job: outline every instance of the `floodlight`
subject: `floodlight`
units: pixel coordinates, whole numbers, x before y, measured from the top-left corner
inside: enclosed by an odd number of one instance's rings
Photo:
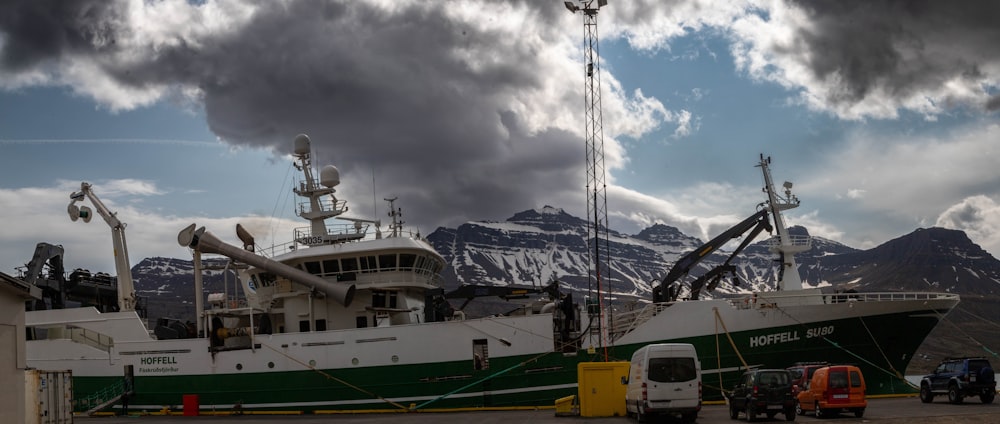
[[[572,13],[574,13],[580,9],[577,5],[570,1],[564,1],[564,4],[567,9]]]
[[[79,217],[79,211],[80,213],[79,207],[76,206],[75,203],[70,203],[67,208],[67,211],[71,221],[75,222]]]
[[[791,182],[785,181],[783,185],[784,188],[786,189],[790,189],[793,187],[793,183]]]

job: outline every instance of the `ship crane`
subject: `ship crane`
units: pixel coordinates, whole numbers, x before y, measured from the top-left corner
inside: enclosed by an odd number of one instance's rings
[[[104,219],[111,229],[118,286],[118,305],[120,311],[134,311],[137,301],[132,278],[128,255],[125,233],[126,224],[119,220],[116,213],[110,211],[96,195],[92,189],[92,185],[83,181],[79,192],[74,192],[70,195],[71,201],[67,208],[70,219],[75,222],[80,218],[86,223],[92,219],[92,209],[86,206],[77,206],[76,203],[89,199],[99,215]]]
[[[707,290],[715,290],[722,277],[729,273],[736,280],[736,268],[729,263],[740,253],[764,230],[771,232],[772,227],[768,219],[768,209],[760,209],[758,212],[722,233],[707,243],[689,253],[676,262],[674,266],[663,279],[660,285],[653,290],[653,302],[675,301],[681,290],[674,288],[673,283],[688,274],[697,264],[731,240],[742,236],[745,232],[750,231],[750,235],[744,239],[723,264],[715,267],[692,282],[690,300],[698,300],[701,290],[708,281]],[[734,286],[738,283],[734,279]]]

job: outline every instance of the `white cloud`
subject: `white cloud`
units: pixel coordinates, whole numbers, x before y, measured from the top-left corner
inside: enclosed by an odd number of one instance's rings
[[[0,189],[0,201],[5,207],[0,209],[0,222],[5,222],[4,243],[0,245],[0,271],[14,275],[14,268],[25,265],[30,261],[37,243],[42,242],[64,246],[64,264],[68,270],[79,268],[114,273],[115,266],[110,229],[99,217],[88,223],[81,221],[72,222],[66,213],[70,192],[80,188],[65,181],[54,186],[14,189]],[[130,262],[133,266],[144,258],[160,256],[185,259],[190,257],[189,249],[177,245],[177,233],[192,222],[204,226],[225,242],[240,246],[234,230],[237,223],[243,224],[256,238],[258,246],[271,246],[276,238],[281,242],[288,241],[294,227],[301,226],[300,222],[254,216],[217,218],[164,216],[155,211],[129,205],[141,197],[160,193],[151,183],[126,180],[112,180],[95,183],[94,190],[105,205],[126,225],[126,239]],[[93,206],[89,201],[83,201],[84,205]]]
[[[1000,252],[1000,204],[993,198],[983,195],[977,195],[968,197],[949,207],[938,217],[935,226],[964,231],[973,241],[989,252]]]

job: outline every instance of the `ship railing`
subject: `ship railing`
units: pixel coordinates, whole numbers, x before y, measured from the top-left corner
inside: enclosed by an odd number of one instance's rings
[[[642,308],[626,311],[616,311],[613,316],[613,320],[610,333],[611,339],[614,340],[624,335],[629,333],[672,305],[672,303],[652,303],[644,305]]]
[[[361,232],[356,231],[354,224],[334,224],[326,226],[326,233],[332,236],[341,236],[348,240],[343,243],[375,240],[377,234],[373,226],[365,224]],[[272,257],[293,251],[300,247],[302,243],[294,241],[314,237],[310,227],[301,227],[293,229],[293,241],[283,243],[264,247],[258,246],[258,250],[255,252],[266,257]],[[402,230],[397,230],[399,237],[407,237],[415,239],[422,239],[420,231]],[[385,229],[382,233],[382,237],[389,237],[391,232]],[[363,237],[356,237],[361,233]]]
[[[750,309],[780,306],[792,306],[841,303],[848,302],[879,302],[929,300],[955,300],[960,298],[958,294],[929,292],[844,292],[819,294],[815,293],[797,293],[793,290],[776,292],[766,292],[751,294],[739,297],[726,299],[734,309]]]
[[[70,340],[79,343],[88,345],[107,352],[113,344],[113,339],[109,336],[93,331],[89,331],[83,328],[69,328]]]
[[[436,287],[442,287],[443,279],[438,273],[416,272],[393,272],[389,273],[381,272],[376,272],[364,274],[353,282],[357,284],[390,285],[404,285],[408,283],[417,284],[427,284]]]
[[[788,238],[791,246],[798,247],[808,250],[811,247],[812,237],[808,235],[789,235]],[[781,236],[774,236],[765,241],[765,245],[769,247],[776,247],[781,246]]]
[[[102,405],[123,395],[125,390],[125,383],[124,378],[108,386],[102,388],[80,399],[74,399],[74,410],[79,411],[86,411]]]
[[[884,302],[889,301],[935,300],[946,300],[959,299],[960,295],[948,293],[920,292],[881,292],[861,293],[842,292],[824,295],[824,303],[839,303],[853,301]]]
[[[338,200],[334,201],[332,198],[322,197],[324,198],[317,199],[319,204],[319,208],[313,211],[311,201],[297,202],[298,214],[300,215],[307,213],[332,212],[338,212],[343,213],[346,209],[347,200]]]

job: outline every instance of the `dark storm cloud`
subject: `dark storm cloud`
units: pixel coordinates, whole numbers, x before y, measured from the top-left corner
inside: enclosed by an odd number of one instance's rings
[[[128,60],[115,60],[114,47],[94,40],[115,40],[118,20],[119,3],[26,2],[4,8],[18,13],[3,15],[5,66],[26,66],[61,55],[94,53],[94,62],[124,87],[199,87],[211,131],[231,143],[290,152],[295,134],[308,133],[319,156],[316,165],[332,163],[340,167],[347,194],[365,195],[353,203],[358,208],[368,208],[373,170],[381,196],[398,195],[410,222],[426,225],[455,225],[467,219],[502,219],[517,211],[550,203],[562,193],[579,192],[584,180],[582,140],[567,131],[545,127],[526,128],[520,113],[533,107],[547,78],[545,50],[562,33],[553,25],[559,4],[513,3],[487,6],[513,9],[533,28],[530,36],[494,26],[464,23],[449,16],[448,9],[466,5],[459,3],[427,2],[393,4],[388,10],[360,2],[259,2],[251,20],[234,31],[204,31],[194,40],[188,32],[164,43],[128,47]],[[582,87],[573,91],[572,106],[580,105]],[[41,23],[39,31],[53,36],[40,38],[30,22]],[[502,10],[491,19],[508,18]]]
[[[1000,3],[985,1],[949,2],[929,0],[883,0],[879,1],[792,1],[807,13],[810,21],[797,30],[798,44],[789,48],[797,51],[792,53],[809,58],[807,63],[817,78],[824,79],[833,76],[841,79],[841,89],[832,93],[827,101],[843,104],[857,103],[877,89],[895,98],[904,98],[917,92],[937,89],[947,82],[957,79],[976,84],[983,76],[983,65],[996,65],[1000,59],[1000,27],[996,24],[1000,16]]]
[[[67,54],[78,54],[89,55],[113,48],[117,31],[123,30],[121,20],[127,4],[123,2],[96,0],[88,1],[32,0],[15,1],[7,0],[0,3],[0,43],[3,47],[0,57],[0,65],[3,69],[17,71],[37,65],[47,59],[57,58]]]

